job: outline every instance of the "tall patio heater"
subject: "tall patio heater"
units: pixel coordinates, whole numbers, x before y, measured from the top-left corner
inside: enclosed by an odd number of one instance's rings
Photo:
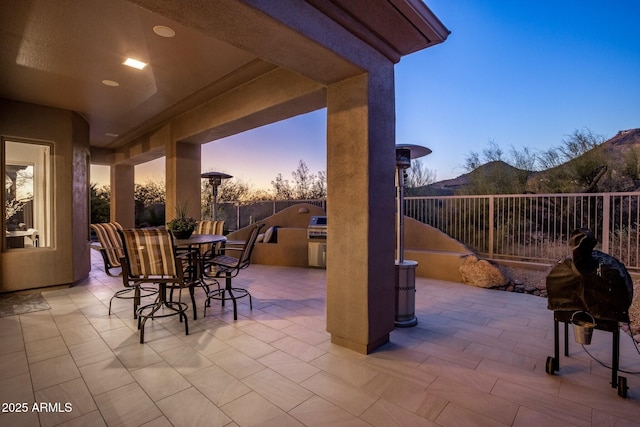
[[[404,171],[411,166],[411,160],[428,155],[432,152],[430,149],[422,146],[406,144],[398,144],[396,147],[396,181],[397,195],[396,199],[397,203],[396,216],[396,244],[397,258],[395,263],[396,269],[396,289],[395,300],[396,304],[395,327],[412,327],[417,325],[417,319],[415,315],[415,271],[418,264],[416,261],[408,260],[404,260]]]
[[[232,178],[232,176],[224,173],[218,172],[208,172],[201,174],[201,178],[208,179],[212,189],[213,206],[212,213],[212,220],[217,220],[217,200],[218,188],[221,184],[223,179],[227,179]]]

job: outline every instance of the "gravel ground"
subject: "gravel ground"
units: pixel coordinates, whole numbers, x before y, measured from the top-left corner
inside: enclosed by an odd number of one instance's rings
[[[521,283],[530,289],[534,288],[541,290],[546,289],[546,281],[547,271],[538,271],[511,267],[501,266],[500,268],[506,276],[516,283]],[[636,341],[640,342],[640,278],[634,278],[634,296],[630,310],[630,327],[631,333]],[[626,327],[621,328],[629,333]],[[546,296],[546,291],[541,293]]]

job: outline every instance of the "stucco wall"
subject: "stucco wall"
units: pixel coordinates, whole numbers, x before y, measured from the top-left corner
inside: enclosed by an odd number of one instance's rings
[[[465,257],[474,254],[469,248],[435,228],[405,216],[405,249],[404,258],[419,262],[416,271],[416,276],[459,282],[463,281],[458,269],[463,262]],[[273,226],[278,226],[277,242],[271,243],[257,243],[252,256],[252,262],[256,264],[275,265],[297,267],[308,267],[308,250],[307,227],[310,217],[314,215],[319,216],[326,215],[324,211],[319,207],[307,204],[299,204],[288,208],[260,222],[265,224],[262,232]],[[227,235],[228,240],[245,240],[251,228],[247,227]],[[299,213],[300,208],[307,208],[310,212]]]
[[[52,232],[53,243],[51,247],[39,248],[12,249],[0,252],[0,292],[19,290],[74,283],[87,276],[90,270],[90,259],[88,235],[89,209],[88,187],[89,161],[89,128],[87,122],[77,114],[71,111],[0,99],[0,134],[4,139],[31,140],[53,144],[52,160],[53,179],[51,183],[54,194]]]
[[[327,213],[320,207],[309,204],[296,204],[277,213],[260,222],[266,225],[262,229],[263,234],[269,227],[278,226],[277,242],[271,243],[257,243],[252,255],[252,262],[258,264],[275,265],[297,267],[308,267],[307,244],[307,229],[311,216],[323,216]],[[230,240],[245,240],[248,236],[251,227],[245,227],[230,234],[226,237]]]

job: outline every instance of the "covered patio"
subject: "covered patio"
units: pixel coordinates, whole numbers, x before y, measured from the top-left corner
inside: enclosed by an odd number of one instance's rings
[[[194,322],[189,316],[189,336],[176,317],[147,323],[146,344],[140,344],[129,301],[116,301],[115,314],[107,315],[108,300],[122,285],[121,279],[105,276],[99,255],[93,252],[91,276],[74,287],[42,292],[51,309],[0,318],[0,392],[3,402],[35,402],[60,403],[57,412],[0,413],[0,424],[13,426],[54,425],[200,425],[281,426],[290,425],[533,426],[608,426],[640,425],[638,398],[640,386],[637,376],[621,373],[629,378],[630,400],[621,399],[609,385],[611,372],[594,361],[570,338],[570,358],[561,357],[558,376],[545,374],[546,357],[553,354],[553,321],[545,298],[471,287],[456,283],[417,277],[416,309],[417,327],[392,330],[389,343],[366,356],[332,343],[326,328],[326,271],[319,269],[252,265],[235,280],[253,293],[253,311],[245,300],[238,307],[239,320],[234,323],[231,309],[215,304]],[[611,334],[596,330],[589,351],[604,363],[611,363]],[[640,359],[628,336],[621,335],[621,369],[640,372]],[[200,312],[205,297],[200,289],[197,293]]]
[[[16,235],[6,235],[0,248],[0,293],[82,283],[91,276],[90,247],[90,164],[110,166],[110,219],[129,229],[135,226],[135,166],[164,156],[167,220],[172,220],[172,209],[189,201],[187,215],[200,218],[201,174],[203,170],[201,145],[313,111],[326,110],[327,214],[333,222],[327,233],[326,326],[332,342],[366,355],[387,342],[394,323],[393,297],[394,261],[395,65],[404,57],[444,42],[450,32],[422,0],[391,0],[371,2],[299,0],[265,1],[244,0],[179,2],[160,0],[88,0],[80,2],[26,1],[4,6],[0,28],[0,144],[4,149],[3,166],[11,179],[3,202],[19,202],[16,165],[23,176],[33,163],[34,214],[21,223],[40,232],[38,247],[12,248]],[[7,232],[14,232],[21,220],[13,214],[0,221]]]

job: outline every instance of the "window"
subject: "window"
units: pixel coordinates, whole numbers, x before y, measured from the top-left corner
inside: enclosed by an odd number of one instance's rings
[[[39,143],[10,141],[4,140],[4,160],[5,190],[4,194],[5,212],[5,249],[52,247],[51,200],[51,145]]]

